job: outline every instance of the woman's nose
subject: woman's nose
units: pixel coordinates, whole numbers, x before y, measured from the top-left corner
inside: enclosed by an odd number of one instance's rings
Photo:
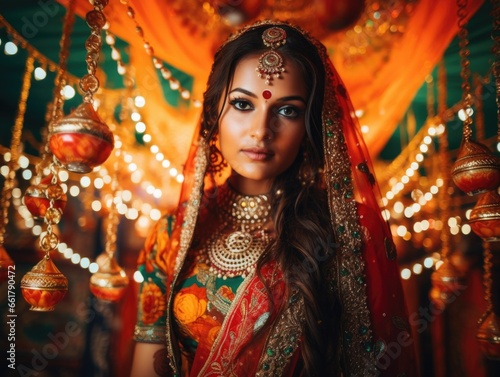
[[[252,122],[251,131],[251,136],[259,140],[268,140],[273,137],[274,133],[272,129],[272,123],[274,118],[270,111],[262,111],[260,114],[256,115]]]

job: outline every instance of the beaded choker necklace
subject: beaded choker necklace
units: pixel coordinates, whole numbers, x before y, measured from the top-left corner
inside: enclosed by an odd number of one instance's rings
[[[265,223],[269,221],[271,205],[266,195],[251,196],[238,194],[227,183],[220,188],[217,198],[217,203],[221,227],[209,239],[206,246],[206,257],[204,262],[210,265],[210,271],[225,279],[240,275],[244,278],[254,267],[258,259],[265,249],[269,242],[269,238],[263,227]]]

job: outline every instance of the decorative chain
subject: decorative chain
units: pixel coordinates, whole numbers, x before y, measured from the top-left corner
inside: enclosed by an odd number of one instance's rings
[[[155,56],[154,48],[151,46],[150,42],[146,40],[143,29],[136,19],[135,15],[135,11],[130,4],[128,0],[121,0],[121,3],[127,6],[127,13],[128,17],[134,21],[136,34],[142,39],[144,48],[147,54],[152,57],[153,63],[155,68],[159,70],[163,78],[168,81],[171,89],[176,90],[180,93],[182,98],[187,100],[191,98],[191,93],[186,89],[181,86],[179,80],[173,77],[172,73],[168,68],[164,66],[162,61]],[[194,100],[192,101],[196,103],[200,101]]]
[[[483,322],[486,317],[491,313],[493,309],[491,287],[492,289],[492,275],[491,271],[492,265],[492,254],[489,242],[484,241],[483,243],[484,269],[483,282],[485,289],[485,300],[487,304],[487,307],[484,313],[478,322],[479,324]]]
[[[469,56],[470,52],[468,46],[469,43],[468,38],[468,32],[466,27],[467,9],[467,0],[457,0],[457,4],[458,8],[457,11],[459,32],[458,32],[460,52],[459,51],[461,70],[460,75],[462,79],[462,100],[464,108],[465,116],[463,131],[463,136],[465,141],[469,141],[472,135],[472,131],[471,127],[472,123],[472,119],[469,114],[469,109],[471,105],[470,84],[470,78],[471,74]]]
[[[94,8],[86,14],[86,21],[91,30],[91,34],[87,39],[85,45],[87,52],[86,56],[87,70],[88,73],[81,78],[79,85],[81,89],[85,94],[83,99],[85,103],[93,103],[93,94],[96,93],[99,88],[99,81],[96,76],[97,66],[99,58],[99,54],[102,44],[101,31],[106,24],[106,18],[102,11],[108,3],[108,0],[90,0],[90,2]]]
[[[4,236],[6,231],[6,227],[8,223],[8,210],[10,205],[10,201],[15,182],[15,174],[18,167],[18,160],[20,152],[21,137],[29,92],[31,85],[31,80],[33,75],[34,65],[34,57],[30,54],[25,62],[25,69],[22,82],[22,86],[20,98],[18,106],[18,110],[13,129],[10,147],[11,157],[9,165],[9,171],[4,183],[2,190],[1,205],[0,240],[0,245],[4,244]]]
[[[49,206],[46,211],[44,218],[44,221],[47,226],[47,231],[40,236],[40,248],[48,255],[50,251],[56,249],[59,243],[59,238],[53,231],[52,227],[60,222],[62,215],[62,211],[54,207],[55,201],[60,199],[63,195],[63,190],[58,181],[58,167],[54,161],[50,166],[51,181],[46,190],[46,196],[49,200]]]
[[[448,129],[445,127],[443,132],[438,135],[439,147],[439,155],[441,163],[440,172],[446,172],[442,175],[443,185],[440,190],[441,217],[443,224],[447,224],[449,213],[450,196],[447,189],[450,187],[450,177],[448,173],[450,171],[448,151]],[[437,84],[438,88],[438,103],[437,105],[440,118],[441,116],[442,118],[446,110],[446,102],[447,98],[446,85],[446,69],[443,61],[438,68],[438,80]],[[450,249],[450,233],[446,225],[444,230],[441,235],[442,247],[441,255],[443,260],[446,259]]]
[[[476,139],[479,141],[485,140],[485,125],[484,121],[483,100],[483,81],[479,75],[474,74],[473,79],[473,89],[475,100],[474,98],[475,110],[475,121]]]

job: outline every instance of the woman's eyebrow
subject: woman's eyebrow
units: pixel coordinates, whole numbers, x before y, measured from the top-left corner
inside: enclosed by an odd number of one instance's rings
[[[257,95],[245,89],[241,88],[238,87],[230,91],[229,94],[230,94],[237,91],[247,95],[254,98],[257,98]]]
[[[291,96],[287,96],[277,99],[279,101],[284,101],[282,102],[288,101],[292,101],[297,100],[302,102],[305,104],[307,103],[305,99],[302,96],[298,95],[293,95]]]

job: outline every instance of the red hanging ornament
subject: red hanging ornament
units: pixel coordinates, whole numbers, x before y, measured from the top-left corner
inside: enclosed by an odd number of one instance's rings
[[[443,309],[448,304],[454,301],[457,296],[465,289],[462,276],[453,264],[446,258],[441,266],[431,276],[432,285],[433,287],[430,292],[430,298],[437,309]]]
[[[105,252],[98,256],[96,262],[99,266],[99,270],[91,276],[90,283],[90,290],[97,298],[108,301],[119,301],[124,294],[129,282],[129,280],[125,272],[118,264],[113,255]]]
[[[24,197],[24,204],[33,216],[35,218],[42,218],[45,216],[46,212],[50,205],[50,200],[47,196],[47,190],[55,191],[52,182],[52,175],[48,175],[40,181],[39,185],[31,185],[26,191]],[[67,195],[63,192],[61,187],[59,198],[54,200],[53,207],[61,213],[65,207],[67,200]],[[58,179],[56,185],[60,188]]]
[[[114,147],[114,142],[113,135],[106,124],[101,120],[91,103],[81,103],[71,114],[58,120],[50,125],[49,146],[52,152],[67,170],[78,173],[88,173],[95,167],[100,165],[106,161]]]
[[[23,277],[21,281],[21,288],[22,294],[26,301],[31,305],[30,310],[37,311],[52,311],[57,303],[63,299],[68,289],[68,280],[57,268],[47,253],[42,260],[27,273]]]
[[[493,241],[500,241],[500,196],[498,193],[497,189],[486,192],[481,195],[471,212],[470,215],[469,223],[474,233],[486,241],[492,242]]]
[[[479,193],[497,188],[500,184],[500,161],[487,147],[480,143],[464,138],[456,160],[452,168],[452,178],[457,187],[469,195],[474,195]]]
[[[484,355],[489,358],[495,360],[500,360],[500,319],[492,310],[480,322],[478,330],[476,334],[476,338],[479,342],[480,348]]]

